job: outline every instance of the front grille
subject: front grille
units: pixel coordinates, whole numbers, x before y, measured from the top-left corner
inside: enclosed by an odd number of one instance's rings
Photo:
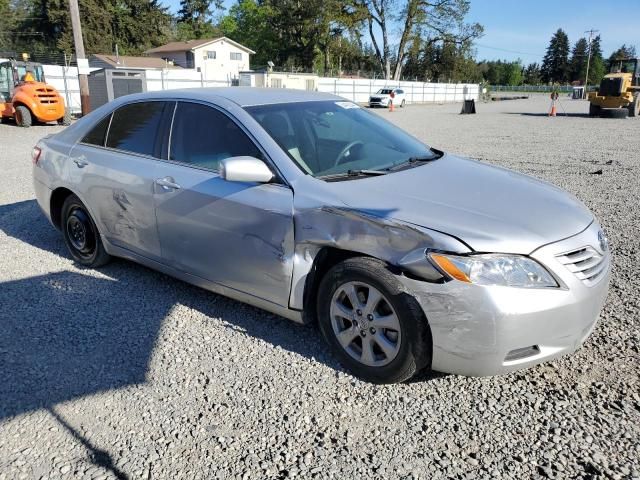
[[[560,263],[564,265],[570,271],[587,286],[592,286],[598,283],[606,273],[609,261],[608,256],[601,254],[589,245],[572,251],[560,254],[556,256]]]
[[[41,104],[56,104],[60,101],[57,92],[52,88],[44,87],[46,88],[40,88],[36,89],[36,95],[39,100]]]
[[[603,78],[601,82],[599,92],[598,90],[598,95],[603,96],[620,96],[622,93],[622,78],[617,77],[615,78]]]

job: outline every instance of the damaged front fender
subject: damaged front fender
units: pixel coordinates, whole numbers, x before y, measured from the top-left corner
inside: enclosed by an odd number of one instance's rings
[[[290,308],[302,310],[304,305],[304,293],[308,275],[312,270],[316,257],[322,249],[328,247],[362,254],[382,260],[427,281],[438,281],[443,277],[427,260],[425,252],[429,249],[433,249],[464,253],[470,251],[469,247],[451,236],[435,231],[409,224],[393,219],[390,211],[380,212],[368,212],[347,207],[322,206],[297,208],[294,214],[296,245],[294,254],[292,284],[290,299]]]

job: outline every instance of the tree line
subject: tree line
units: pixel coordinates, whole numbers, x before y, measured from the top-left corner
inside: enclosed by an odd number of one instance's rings
[[[175,15],[159,0],[79,0],[86,52],[113,54],[117,45],[120,55],[140,55],[146,50],[172,41],[226,36],[256,51],[252,59],[252,68],[263,68],[271,61],[280,69],[314,72],[326,75],[356,74],[393,79],[407,78],[426,81],[471,82],[512,85],[548,83],[566,83],[585,79],[588,49],[592,53],[589,71],[590,83],[598,82],[606,70],[599,35],[590,42],[580,37],[571,50],[567,34],[561,28],[554,34],[542,62],[525,65],[520,61],[475,61],[474,41],[483,35],[483,26],[466,20],[471,0],[237,0],[226,10],[221,0],[181,0],[179,10]],[[68,0],[0,0],[0,51],[30,52],[36,59],[48,52],[74,52],[73,39],[68,10]],[[636,54],[631,47],[623,45],[621,53]]]
[[[591,41],[583,37],[578,39],[571,48],[568,36],[562,29],[558,29],[551,39],[545,55],[541,63],[536,62],[524,65],[521,60],[511,61],[496,61],[480,62],[478,66],[483,80],[490,84],[515,86],[520,85],[563,84],[577,83],[583,85],[586,79],[590,85],[598,84],[606,73],[612,61],[619,58],[632,58],[636,56],[636,50],[634,46],[624,44],[613,52],[606,60],[603,54],[600,35],[594,37]],[[589,70],[587,75],[587,64]],[[589,60],[589,50],[591,54]]]
[[[281,68],[332,74],[365,72],[391,79],[406,77],[465,80],[472,63],[472,42],[482,34],[482,26],[465,20],[470,7],[470,0],[238,0],[226,11],[221,0],[181,0],[179,11],[174,15],[158,0],[79,0],[86,52],[113,54],[116,44],[121,55],[138,55],[146,50],[171,41],[226,36],[243,44],[257,52],[251,63],[259,68],[271,61]],[[67,0],[0,0],[0,50],[28,51],[34,54],[54,51],[71,53],[74,49]]]

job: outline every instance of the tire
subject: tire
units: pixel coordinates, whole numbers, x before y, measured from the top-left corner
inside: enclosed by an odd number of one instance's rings
[[[400,106],[402,108],[406,107],[405,106],[405,100],[403,99]]]
[[[635,117],[640,116],[640,94],[635,93],[634,97],[634,101],[628,105],[628,116],[631,117]]]
[[[355,257],[343,261],[331,268],[323,278],[319,286],[317,310],[320,329],[329,346],[342,364],[355,375],[366,381],[374,383],[395,383],[405,381],[430,364],[432,347],[430,330],[422,309],[414,298],[407,293],[397,278],[384,263],[376,259],[365,257]],[[357,309],[348,298],[357,295]],[[376,303],[370,295],[380,294],[380,298]]]
[[[59,125],[68,126],[71,124],[71,115],[69,109],[65,109],[65,112],[62,118],[58,119],[58,121],[57,121]]]
[[[24,106],[20,105],[15,108],[15,119],[18,126],[25,128],[31,127],[33,122],[31,113],[29,109]]]
[[[65,200],[62,207],[61,222],[61,228],[65,244],[74,260],[78,263],[86,267],[95,268],[99,267],[107,263],[111,257],[105,250],[97,228],[89,213],[84,205],[76,195],[70,195]]]
[[[589,116],[592,117],[600,116],[602,112],[602,110],[600,106],[590,103],[589,106]]]
[[[629,114],[629,110],[625,107],[626,108],[609,109],[607,110],[606,115],[606,116],[610,118],[623,119],[627,118]]]

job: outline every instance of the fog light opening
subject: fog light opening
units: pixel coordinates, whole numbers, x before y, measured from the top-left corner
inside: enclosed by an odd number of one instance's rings
[[[540,349],[538,345],[534,345],[526,347],[515,349],[507,353],[505,358],[505,362],[515,361],[523,359],[537,355],[540,353]]]

